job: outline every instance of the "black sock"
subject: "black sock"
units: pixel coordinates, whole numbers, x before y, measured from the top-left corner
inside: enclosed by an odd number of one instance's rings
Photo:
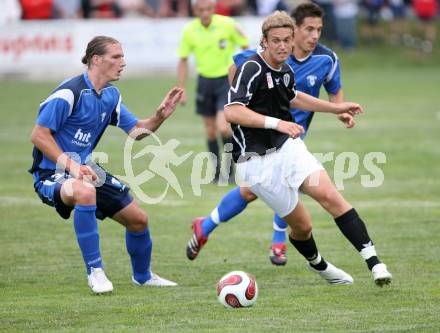
[[[371,271],[373,267],[377,264],[381,263],[381,262],[378,258],[377,256],[373,256],[365,260],[370,271]]]
[[[227,160],[225,160],[226,166],[226,170],[227,174],[224,176],[227,176],[227,179],[231,180],[234,179],[234,167],[232,159],[232,157]],[[229,152],[229,155],[232,150],[232,137],[226,137],[228,138],[223,137],[223,153],[224,155],[225,151]],[[227,166],[228,162],[229,164],[229,169]]]
[[[215,178],[218,179],[220,173],[220,169],[221,161],[219,155],[219,148],[218,144],[217,139],[211,140],[208,139],[207,143],[208,145],[209,152],[213,153],[216,156],[217,160],[215,164],[214,163],[215,171]]]
[[[364,223],[354,208],[353,208],[335,219],[336,224],[344,235],[352,244],[360,253],[364,249],[374,245],[371,239],[368,234],[366,227]],[[370,270],[372,267],[380,262],[376,255],[375,255],[365,259]]]
[[[303,240],[298,240],[292,239],[289,234],[289,239],[292,245],[296,248],[298,252],[304,256],[311,266],[317,270],[321,271],[327,269],[327,262],[321,256],[321,262],[313,264],[311,262],[315,260],[320,256],[315,242],[312,234],[310,239],[302,241]]]

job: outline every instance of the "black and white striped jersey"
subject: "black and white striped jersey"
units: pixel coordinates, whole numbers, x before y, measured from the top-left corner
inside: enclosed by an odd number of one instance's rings
[[[228,105],[233,104],[241,104],[258,113],[288,121],[294,121],[289,111],[290,103],[296,96],[294,73],[290,66],[285,64],[278,70],[273,68],[268,65],[259,53],[252,56],[237,69],[234,79],[228,94]],[[235,124],[232,124],[233,134],[233,157],[235,162],[247,161],[247,157],[253,154],[264,155],[274,151],[282,146],[289,136],[275,130],[260,128],[250,128]]]

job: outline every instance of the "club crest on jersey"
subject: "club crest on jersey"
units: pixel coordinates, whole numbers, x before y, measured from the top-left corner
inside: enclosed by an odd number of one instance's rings
[[[308,77],[307,75],[307,80],[309,87],[311,87],[315,86],[317,79],[318,78],[314,75],[309,75]]]
[[[284,84],[287,88],[290,82],[290,75],[286,73],[285,75],[284,73],[283,80]]]
[[[274,85],[271,74],[270,72],[267,72],[266,75],[267,80],[268,88],[271,89],[275,86]]]

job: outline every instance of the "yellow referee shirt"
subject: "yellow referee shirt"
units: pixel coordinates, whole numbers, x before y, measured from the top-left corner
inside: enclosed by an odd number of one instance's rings
[[[186,58],[193,52],[196,60],[196,68],[199,75],[209,78],[215,78],[227,75],[229,67],[233,62],[232,58],[235,53],[236,46],[245,47],[248,45],[248,40],[240,30],[235,22],[232,18],[214,14],[212,20],[208,27],[203,26],[199,18],[193,19],[184,29],[182,38],[179,45],[178,54],[179,58]]]

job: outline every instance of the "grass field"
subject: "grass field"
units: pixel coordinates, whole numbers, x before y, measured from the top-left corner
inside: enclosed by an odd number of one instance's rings
[[[153,271],[180,284],[174,289],[143,289],[134,287],[130,280],[131,269],[125,249],[123,229],[109,219],[100,224],[102,252],[107,272],[116,289],[111,296],[94,297],[88,289],[82,261],[71,223],[62,221],[51,208],[40,204],[32,188],[32,177],[25,172],[31,162],[31,146],[29,138],[39,103],[54,88],[55,82],[0,82],[1,117],[0,246],[0,332],[327,332],[439,332],[440,292],[439,278],[440,192],[440,94],[440,66],[368,66],[354,63],[343,74],[347,99],[362,102],[366,112],[353,130],[346,130],[330,116],[317,115],[306,142],[312,152],[356,152],[362,158],[366,153],[378,151],[386,154],[386,164],[381,165],[385,176],[383,186],[365,189],[361,184],[361,174],[369,174],[363,167],[354,178],[345,182],[344,195],[358,210],[366,222],[377,249],[394,276],[392,286],[381,289],[375,286],[365,264],[328,216],[314,203],[304,198],[314,220],[316,241],[323,256],[350,273],[356,281],[352,286],[332,287],[307,270],[304,260],[289,245],[287,266],[279,268],[270,264],[268,254],[271,232],[271,212],[260,202],[255,202],[241,215],[218,229],[196,262],[189,262],[185,255],[185,245],[190,236],[191,218],[210,213],[227,189],[209,185],[202,186],[202,197],[194,196],[190,185],[191,159],[174,170],[183,189],[183,199],[170,190],[164,201],[156,205],[141,204],[149,214],[153,240]],[[256,277],[260,291],[257,303],[250,309],[226,310],[216,301],[215,284],[222,275],[231,270],[246,270]],[[182,155],[189,151],[205,151],[201,121],[193,114],[192,103],[178,111],[158,133],[163,143],[174,137],[182,143],[176,151]],[[173,79],[123,80],[118,83],[126,104],[138,115],[150,114]],[[110,128],[96,149],[109,154],[109,170],[115,174],[124,175],[122,149],[126,138],[120,130]],[[143,188],[153,194],[163,191],[164,180],[154,179]],[[329,162],[324,165],[332,176],[333,163]]]

